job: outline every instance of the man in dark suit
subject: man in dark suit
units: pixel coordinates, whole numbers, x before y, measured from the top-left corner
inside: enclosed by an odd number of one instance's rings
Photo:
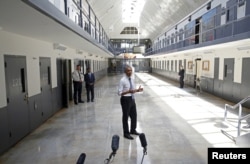
[[[180,88],[183,88],[184,86],[184,75],[185,71],[183,67],[184,66],[181,66],[178,74],[179,76]]]
[[[94,89],[95,77],[93,73],[92,73],[90,68],[88,66],[86,74],[84,76],[85,85],[87,93],[87,102],[89,102],[90,100],[90,93],[91,95],[91,100],[93,103],[94,101]]]

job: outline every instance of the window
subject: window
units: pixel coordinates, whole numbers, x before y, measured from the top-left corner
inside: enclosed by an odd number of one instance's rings
[[[125,27],[121,33],[119,34],[138,34],[138,31],[136,27]]]

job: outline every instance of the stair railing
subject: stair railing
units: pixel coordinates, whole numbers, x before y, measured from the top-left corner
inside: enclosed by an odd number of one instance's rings
[[[228,109],[230,109],[234,110],[239,109],[238,116],[237,134],[237,136],[240,136],[241,124],[242,120],[246,120],[246,119],[250,118],[250,114],[246,115],[242,117],[242,104],[243,104],[249,100],[250,100],[250,96],[249,96],[245,98],[233,106],[229,105],[230,104],[225,104],[225,110],[224,117],[224,121],[227,121],[227,115]]]

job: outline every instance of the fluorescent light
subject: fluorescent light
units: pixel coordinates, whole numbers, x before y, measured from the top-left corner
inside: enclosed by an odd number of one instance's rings
[[[77,54],[83,54],[83,51],[78,49],[76,51]]]
[[[249,50],[250,48],[250,46],[244,46],[240,47],[237,47],[237,48],[239,51],[244,50]]]
[[[122,19],[123,23],[138,23],[139,21],[140,16],[145,3],[145,0],[122,0]]]
[[[63,51],[64,51],[68,48],[64,45],[59,43],[54,43],[53,45],[54,49],[60,50]]]

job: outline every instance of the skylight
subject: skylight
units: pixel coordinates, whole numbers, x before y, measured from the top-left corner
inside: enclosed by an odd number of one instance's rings
[[[123,23],[138,23],[139,21],[140,16],[145,3],[145,0],[122,0],[122,19]]]

